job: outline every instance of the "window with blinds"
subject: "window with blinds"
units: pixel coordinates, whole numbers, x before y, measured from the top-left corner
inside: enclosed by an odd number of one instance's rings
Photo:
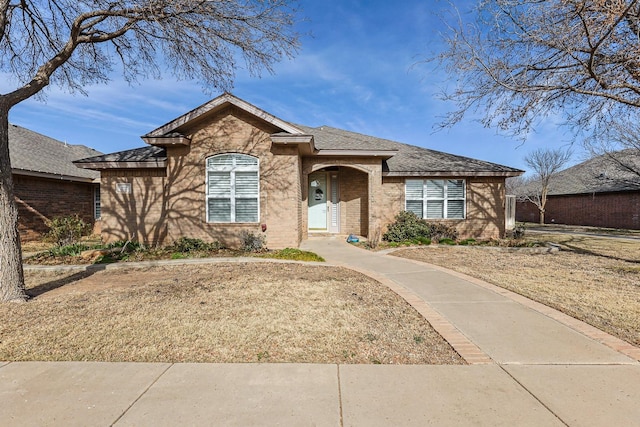
[[[252,222],[259,222],[259,168],[258,159],[249,155],[237,154],[224,154],[211,157],[206,160],[207,172],[207,199],[206,203],[207,213],[207,222],[247,223]]]
[[[405,182],[405,196],[406,204],[405,209],[415,213],[419,218],[428,219],[461,219],[465,218],[465,181],[460,179],[456,180],[432,180],[434,179],[423,180],[407,179]]]

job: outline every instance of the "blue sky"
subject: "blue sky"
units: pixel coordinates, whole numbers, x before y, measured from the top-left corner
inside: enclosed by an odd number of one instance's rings
[[[485,129],[470,116],[450,130],[435,130],[442,114],[454,106],[439,100],[437,94],[444,88],[455,83],[455,79],[432,65],[421,63],[421,58],[440,49],[442,25],[434,12],[449,6],[447,2],[411,0],[399,2],[361,0],[323,1],[303,0],[301,4],[306,21],[298,25],[303,34],[301,51],[295,58],[276,64],[274,76],[265,72],[259,79],[239,70],[233,91],[235,95],[286,121],[312,126],[326,125],[428,148],[526,169],[523,158],[528,152],[540,147],[555,147],[566,144],[571,138],[553,122],[542,125],[524,141],[500,135],[493,129]],[[205,92],[197,82],[177,81],[166,73],[161,80],[145,80],[132,87],[117,77],[109,84],[87,87],[88,97],[68,94],[57,88],[48,88],[45,102],[29,100],[15,107],[10,114],[10,122],[72,144],[83,144],[106,153],[144,146],[140,136],[219,95],[216,91]],[[11,89],[6,79],[0,79],[0,93]],[[573,160],[581,161],[580,154],[576,153]]]

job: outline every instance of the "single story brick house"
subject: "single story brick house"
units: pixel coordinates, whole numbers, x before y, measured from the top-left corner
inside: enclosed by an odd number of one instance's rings
[[[640,152],[632,148],[595,157],[559,172],[551,179],[545,212],[545,223],[629,229],[640,229]],[[516,221],[539,223],[539,211],[533,203],[519,199],[516,205]]]
[[[46,221],[58,216],[64,216],[77,214],[89,224],[94,224],[96,218],[100,218],[100,209],[99,172],[79,169],[71,162],[90,156],[100,155],[102,153],[82,145],[71,145],[10,123],[9,128],[9,146],[15,197],[18,209],[18,224],[21,240],[25,242],[39,239],[48,229]]]
[[[238,244],[241,231],[264,233],[269,248],[297,247],[301,241],[314,233],[353,234],[372,237],[380,235],[398,212],[411,209],[421,217],[456,225],[461,236],[485,238],[502,236],[505,230],[505,178],[523,173],[517,169],[328,127],[309,127],[286,122],[230,94],[224,94],[143,136],[147,147],[88,158],[73,162],[80,168],[99,170],[101,174],[102,236],[106,242],[132,238],[147,243],[168,244],[181,237],[198,238],[231,246]]]

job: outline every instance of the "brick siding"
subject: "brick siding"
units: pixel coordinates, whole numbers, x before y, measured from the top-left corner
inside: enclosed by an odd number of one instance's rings
[[[629,229],[640,229],[640,192],[597,193],[589,194],[554,196],[549,196],[545,209],[545,222],[549,224],[554,223],[560,224]],[[518,201],[516,209],[516,220],[522,222],[539,222],[539,213],[537,208],[533,203]]]
[[[78,215],[89,224],[94,225],[94,190],[98,186],[91,183],[82,183],[19,175],[14,175],[14,191],[19,214],[18,225],[20,236],[23,242],[38,240],[48,231],[46,220],[50,220],[57,216]]]
[[[446,219],[438,220],[430,219],[429,222],[440,222],[456,227],[460,238],[470,238],[487,239],[503,237],[505,230],[505,213],[504,209],[505,203],[504,177],[471,177],[466,179],[466,218],[462,220],[452,220]],[[405,178],[395,177],[384,177],[382,189],[383,200],[380,205],[382,209],[381,224],[383,234],[386,230],[386,226],[392,222],[396,214],[405,209]],[[457,179],[461,177],[434,177],[434,179]]]

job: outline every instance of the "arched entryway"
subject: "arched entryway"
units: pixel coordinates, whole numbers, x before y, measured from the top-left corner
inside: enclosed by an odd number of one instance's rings
[[[308,233],[355,234],[363,236],[368,235],[369,195],[369,178],[368,173],[347,166],[329,166],[309,173],[307,181],[307,205],[308,209],[307,222]]]

